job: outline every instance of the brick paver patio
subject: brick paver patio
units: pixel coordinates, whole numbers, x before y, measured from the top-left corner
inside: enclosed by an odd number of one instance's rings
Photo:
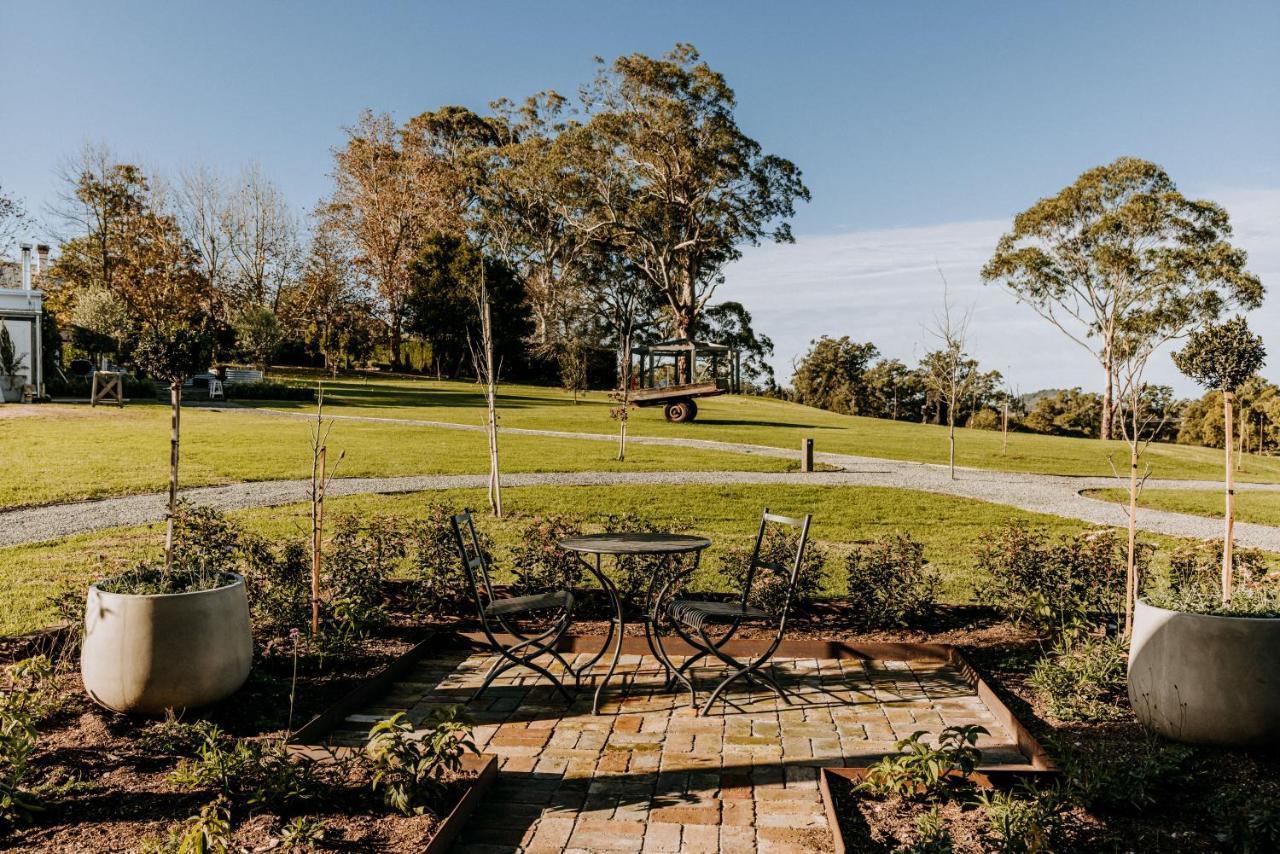
[[[893,750],[893,742],[918,730],[936,732],[947,725],[982,724],[992,733],[980,741],[986,763],[1024,762],[1013,741],[956,670],[942,662],[776,658],[775,673],[795,697],[789,707],[768,691],[729,691],[730,705],[699,719],[688,706],[688,692],[663,692],[660,667],[651,656],[624,655],[601,715],[590,715],[589,678],[571,706],[525,669],[509,671],[467,710],[477,723],[476,742],[483,752],[500,756],[501,776],[470,822],[456,850],[476,854],[495,852],[801,852],[831,850],[832,842],[817,782],[819,766],[861,764]],[[460,703],[470,696],[494,657],[460,652],[424,662],[377,705],[349,718],[342,742],[358,742],[371,722],[402,710],[419,722],[433,706]],[[706,698],[720,673],[709,667],[696,673],[700,697]],[[588,655],[569,657],[576,668]]]

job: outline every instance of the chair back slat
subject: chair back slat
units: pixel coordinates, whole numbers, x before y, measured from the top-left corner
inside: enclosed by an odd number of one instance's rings
[[[787,585],[782,607],[779,615],[778,638],[781,638],[795,594],[807,544],[809,528],[812,516],[808,514],[802,517],[792,517],[771,513],[766,507],[763,512],[747,573],[741,600],[743,608],[748,605],[752,589],[758,570],[763,569],[785,575]],[[762,551],[770,525],[799,528],[794,555],[785,561],[762,557]]]
[[[480,543],[471,511],[466,509],[463,513],[455,515],[451,519],[456,544],[470,591],[483,623],[485,620],[485,608],[494,601],[495,597],[489,574],[486,556]],[[470,539],[470,550],[466,541],[468,534]]]

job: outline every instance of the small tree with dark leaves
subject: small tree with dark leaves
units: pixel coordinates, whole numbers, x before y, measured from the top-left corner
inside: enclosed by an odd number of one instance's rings
[[[212,355],[213,339],[205,325],[196,318],[189,317],[147,325],[141,333],[134,354],[134,362],[149,375],[169,384],[171,409],[171,427],[170,468],[165,555],[165,571],[166,577],[172,567],[174,520],[177,505],[182,385],[187,379],[208,366]]]
[[[1222,573],[1222,595],[1224,604],[1229,602],[1232,594],[1233,564],[1234,490],[1232,464],[1233,405],[1236,390],[1263,366],[1266,354],[1262,339],[1250,331],[1244,316],[1238,316],[1221,324],[1211,324],[1191,335],[1185,347],[1173,354],[1174,361],[1181,372],[1206,388],[1221,390],[1223,399],[1225,440],[1225,522]]]

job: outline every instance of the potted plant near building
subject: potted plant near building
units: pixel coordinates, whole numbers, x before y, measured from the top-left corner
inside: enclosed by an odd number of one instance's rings
[[[27,380],[26,375],[18,373],[25,367],[25,356],[17,353],[16,347],[6,326],[0,320],[0,402],[14,402],[21,401],[22,389]]]
[[[244,578],[218,565],[218,558],[191,544],[175,542],[182,386],[186,378],[208,367],[213,339],[200,323],[191,317],[144,326],[133,357],[140,368],[170,386],[171,434],[167,527],[162,565],[144,565],[89,587],[81,666],[84,687],[95,701],[115,711],[149,714],[201,706],[221,700],[238,690],[247,678],[252,661],[252,642]]]
[[[1172,572],[1169,585],[1137,602],[1129,660],[1129,696],[1136,714],[1142,722],[1166,736],[1180,741],[1228,746],[1271,746],[1280,735],[1280,662],[1274,652],[1280,648],[1280,596],[1250,567],[1251,561],[1240,561],[1233,545],[1234,503],[1232,474],[1233,404],[1235,390],[1262,367],[1265,354],[1261,339],[1250,331],[1243,317],[1218,325],[1211,325],[1192,335],[1184,348],[1173,355],[1179,370],[1205,387],[1221,392],[1224,406],[1225,508],[1220,570],[1202,566],[1199,571]]]

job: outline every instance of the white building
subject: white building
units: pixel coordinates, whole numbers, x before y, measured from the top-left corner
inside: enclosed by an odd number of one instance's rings
[[[17,358],[21,366],[17,372],[16,390],[20,395],[22,384],[31,384],[38,395],[42,394],[43,386],[41,342],[41,320],[43,294],[33,288],[33,277],[46,269],[49,263],[49,247],[44,245],[36,246],[34,257],[32,244],[23,244],[21,265],[7,264],[0,271],[0,320],[6,328],[14,344]],[[4,377],[0,377],[0,384],[8,380]]]

